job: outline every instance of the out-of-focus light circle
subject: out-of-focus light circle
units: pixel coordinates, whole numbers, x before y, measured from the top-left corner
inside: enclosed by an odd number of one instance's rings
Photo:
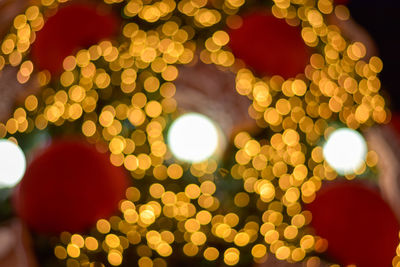
[[[328,138],[323,148],[323,153],[324,157],[328,164],[340,174],[352,174],[362,166],[366,157],[367,151],[367,145],[363,136],[358,132],[354,130],[346,128],[341,128],[334,131]]]
[[[216,125],[206,116],[196,113],[188,113],[177,118],[172,124],[168,132],[168,138],[167,136],[168,145],[172,153],[177,159],[188,162],[192,162],[192,163],[204,161],[215,154],[218,148],[220,135]]]
[[[19,146],[12,142],[8,140],[2,139],[4,140],[0,140],[0,187],[10,187],[14,186],[21,180],[24,175],[26,168],[26,159],[24,154],[22,150]]]

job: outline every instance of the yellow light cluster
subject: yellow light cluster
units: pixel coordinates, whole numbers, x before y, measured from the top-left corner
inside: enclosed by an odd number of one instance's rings
[[[66,1],[42,0],[41,5],[29,7],[25,13],[16,17],[12,28],[1,44],[0,70],[7,64],[19,67],[18,80],[21,84],[35,78],[42,88],[39,96],[30,95],[5,124],[0,124],[0,139],[19,132],[28,134],[36,128],[42,130],[49,126],[61,126],[66,122],[76,122],[79,131],[92,143],[107,143],[111,162],[117,166],[125,166],[135,180],[134,185],[126,191],[126,199],[120,202],[121,215],[98,221],[93,235],[82,236],[77,234],[63,233],[54,251],[58,258],[66,261],[67,266],[92,266],[96,253],[106,253],[108,263],[116,267],[124,262],[124,250],[136,251],[139,266],[167,266],[168,256],[174,253],[215,261],[220,258],[228,265],[237,265],[243,254],[250,253],[256,262],[264,262],[269,251],[279,259],[297,262],[305,260],[312,267],[319,263],[318,257],[308,257],[307,253],[314,251],[323,252],[326,248],[326,240],[311,235],[305,226],[311,221],[311,213],[302,210],[301,202],[312,202],[322,180],[334,180],[337,175],[324,161],[318,141],[333,130],[329,122],[340,121],[348,127],[355,129],[386,121],[388,117],[384,99],[379,95],[380,82],[376,75],[382,70],[382,61],[374,56],[368,61],[362,60],[366,52],[365,46],[359,42],[347,43],[336,26],[326,24],[324,15],[334,12],[339,19],[348,19],[348,10],[342,6],[334,7],[331,0],[308,1],[302,0],[275,0],[271,11],[276,17],[285,19],[288,24],[302,26],[302,38],[308,46],[317,48],[303,74],[288,80],[276,76],[260,79],[238,62],[227,47],[229,36],[225,31],[208,27],[222,24],[236,29],[242,20],[235,14],[246,4],[244,0],[227,0],[210,4],[202,0],[187,0],[181,1],[105,0],[106,4],[124,3],[123,12],[128,19],[124,21],[121,37],[115,42],[104,41],[65,59],[63,65],[65,70],[57,82],[52,82],[48,71],[37,72],[27,53],[36,33],[44,25],[44,14],[52,13],[58,4]],[[174,162],[165,142],[164,133],[171,118],[176,116],[175,86],[173,82],[178,76],[177,64],[186,64],[199,60],[236,72],[236,89],[238,94],[247,96],[253,101],[248,112],[261,128],[269,128],[271,136],[257,140],[244,131],[234,137],[235,163],[229,170],[219,169],[218,162],[211,160],[190,165]],[[225,188],[218,188],[218,179],[241,180],[243,189],[232,193],[229,213],[216,193]],[[361,173],[377,164],[376,152],[370,151]],[[237,215],[249,208],[253,211],[246,218]],[[214,247],[215,243],[224,244],[224,251]],[[137,18],[141,23],[130,22],[132,17]]]

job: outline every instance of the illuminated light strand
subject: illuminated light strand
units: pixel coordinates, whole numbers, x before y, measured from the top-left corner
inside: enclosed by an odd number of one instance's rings
[[[324,145],[323,150],[324,157],[328,164],[332,166],[337,172],[343,175],[356,173],[363,166],[366,159],[367,153],[367,146],[363,136],[356,131],[346,128],[342,128],[336,130],[328,136],[329,137]]]
[[[0,139],[0,187],[12,187],[16,185],[20,181],[24,175],[26,168],[26,161],[25,156],[22,150],[18,145],[13,142],[8,140]]]
[[[209,119],[205,116],[197,113],[189,113],[183,115],[175,120],[171,125],[168,131],[168,146],[177,159],[189,162],[198,163],[206,160],[215,155],[220,146],[222,146],[220,138],[221,134],[216,125]]]

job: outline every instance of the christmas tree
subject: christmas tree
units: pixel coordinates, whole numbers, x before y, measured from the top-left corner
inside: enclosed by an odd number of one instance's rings
[[[15,80],[12,101],[17,103],[13,111],[0,126],[0,177],[5,186],[2,213],[3,221],[17,214],[31,232],[40,266],[245,266],[271,264],[274,259],[311,266],[335,266],[352,264],[359,266],[396,266],[399,227],[395,215],[380,195],[359,180],[377,175],[378,154],[367,146],[362,133],[375,124],[387,123],[391,117],[380,91],[379,74],[384,64],[377,56],[368,56],[366,45],[343,35],[339,22],[349,20],[349,10],[343,5],[327,0],[276,0],[272,1],[232,0],[107,0],[96,2],[42,0],[33,2],[14,18],[1,43],[0,58],[1,76]],[[25,163],[24,155],[31,155]]]

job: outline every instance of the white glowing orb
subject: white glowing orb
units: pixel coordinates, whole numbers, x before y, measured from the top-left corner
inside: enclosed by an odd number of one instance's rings
[[[216,153],[219,143],[219,132],[215,124],[210,119],[203,115],[196,113],[188,113],[177,118],[172,124],[168,132],[168,145],[173,155],[180,160],[194,163],[203,161],[214,155]]]
[[[363,164],[366,158],[367,152],[367,145],[363,136],[358,132],[354,130],[346,128],[341,128],[334,131],[329,137],[323,148],[323,153],[324,157],[328,164],[340,174],[351,174],[358,170]]]
[[[26,168],[26,159],[24,154],[20,147],[14,143],[8,140],[0,139],[0,187],[10,187],[14,186],[21,180],[24,175]]]

